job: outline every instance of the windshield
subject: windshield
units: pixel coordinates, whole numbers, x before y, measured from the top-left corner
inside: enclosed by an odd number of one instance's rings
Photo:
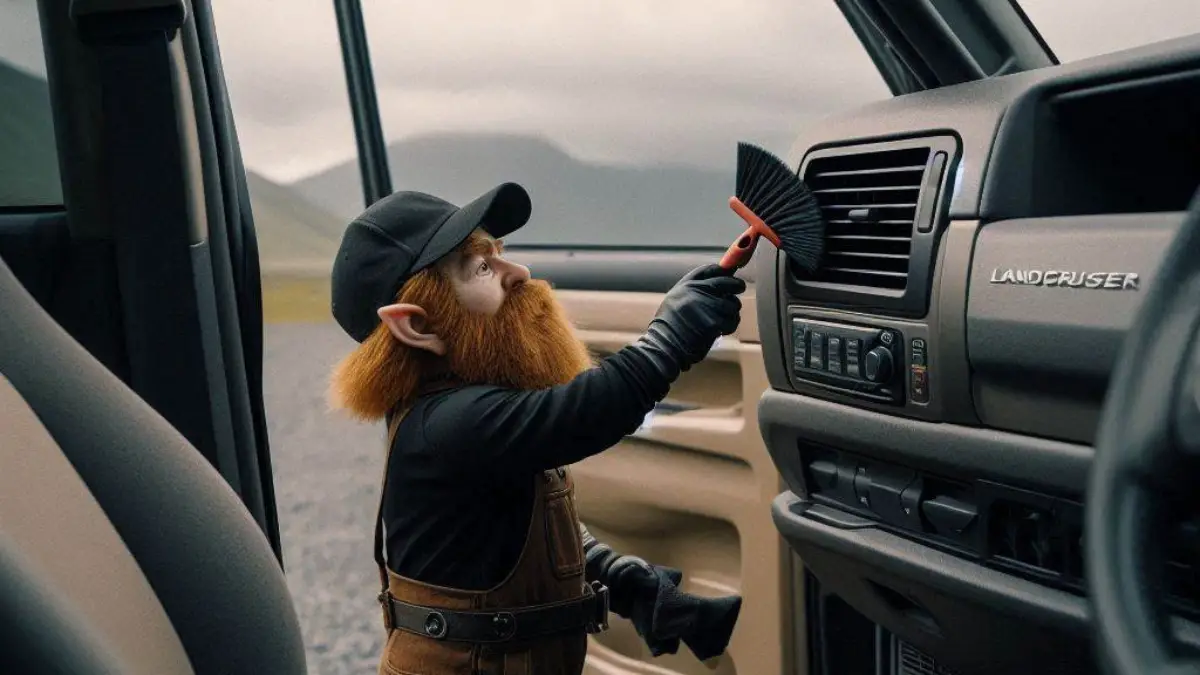
[[[1200,33],[1200,4],[1195,0],[1019,0],[1019,4],[1060,61],[1065,63],[1174,38]]]

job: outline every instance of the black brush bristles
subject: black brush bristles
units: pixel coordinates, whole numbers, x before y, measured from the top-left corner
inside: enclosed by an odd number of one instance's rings
[[[784,252],[790,259],[810,273],[817,269],[824,251],[825,225],[819,206],[813,194],[799,177],[780,159],[766,150],[746,142],[739,142],[738,149],[736,179],[736,197],[768,226],[779,238]]]

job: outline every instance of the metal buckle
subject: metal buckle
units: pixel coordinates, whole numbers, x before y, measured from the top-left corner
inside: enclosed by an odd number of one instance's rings
[[[492,616],[492,625],[496,638],[503,641],[509,640],[516,633],[517,627],[517,620],[514,614],[509,612],[499,612]]]
[[[598,634],[609,629],[608,617],[609,613],[609,589],[599,581],[592,581],[589,585],[594,597],[592,617],[586,627],[587,634]]]
[[[389,634],[393,629],[395,625],[393,612],[394,608],[392,604],[389,591],[385,590],[380,592],[377,596],[377,601],[380,603],[383,615],[383,620],[385,629]]]
[[[440,640],[446,637],[448,630],[448,623],[445,617],[441,612],[435,611],[429,611],[423,624],[423,628],[427,636]]]

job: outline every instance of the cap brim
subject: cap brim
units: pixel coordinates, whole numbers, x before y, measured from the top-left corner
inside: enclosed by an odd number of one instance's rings
[[[454,250],[467,239],[474,230],[481,228],[497,239],[507,236],[527,223],[531,213],[531,201],[525,189],[518,184],[509,182],[501,185],[465,205],[447,218],[420,253],[412,266],[413,272],[426,268]]]

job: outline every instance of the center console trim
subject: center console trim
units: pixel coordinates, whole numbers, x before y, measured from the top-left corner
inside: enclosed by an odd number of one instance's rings
[[[789,489],[798,494],[804,494],[804,482],[797,440],[804,439],[917,469],[950,472],[1063,495],[1084,494],[1094,450],[1088,446],[995,430],[919,420],[876,412],[799,394],[768,389],[759,400],[758,410],[760,429],[767,446]]]

